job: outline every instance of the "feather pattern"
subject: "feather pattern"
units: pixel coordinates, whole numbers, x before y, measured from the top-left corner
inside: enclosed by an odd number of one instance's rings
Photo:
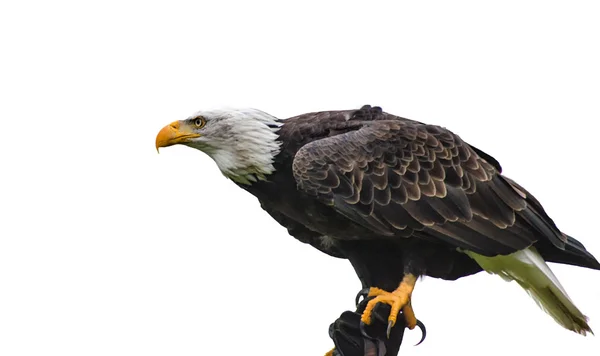
[[[388,236],[411,236],[414,229],[430,231],[432,237],[461,248],[468,248],[488,256],[511,253],[526,248],[547,234],[556,235],[559,229],[550,227],[542,214],[527,204],[527,200],[500,174],[499,167],[495,162],[489,163],[457,135],[439,126],[429,125],[387,114],[376,108],[365,107],[355,113],[347,120],[337,121],[337,134],[314,140],[301,147],[295,155],[292,168],[299,189],[317,198],[347,215],[352,211],[353,220],[369,228],[375,218],[378,222],[377,231],[385,230]],[[564,248],[564,240],[552,239],[558,247]],[[531,230],[542,233],[521,234]]]

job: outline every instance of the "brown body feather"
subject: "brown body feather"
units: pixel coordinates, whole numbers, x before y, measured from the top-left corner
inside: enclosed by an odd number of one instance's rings
[[[457,249],[468,250],[484,256],[506,255],[534,245],[546,260],[599,269],[600,265],[579,242],[561,232],[547,215],[537,200],[523,188],[501,174],[501,167],[492,157],[466,143],[458,136],[439,126],[429,125],[388,114],[377,107],[366,106],[358,110],[311,113],[285,120],[279,132],[282,148],[274,163],[276,171],[267,181],[243,187],[259,198],[264,209],[300,240],[336,257],[349,258],[365,286],[376,286],[389,289],[394,288],[406,272],[453,280],[480,271],[480,267]]]

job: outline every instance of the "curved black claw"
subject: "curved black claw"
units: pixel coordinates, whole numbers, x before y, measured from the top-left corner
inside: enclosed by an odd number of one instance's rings
[[[360,324],[360,331],[362,336],[367,339],[374,340],[376,340],[366,332],[366,325],[361,319]]]
[[[390,338],[391,330],[394,324],[394,322],[390,320],[389,319],[386,333],[388,339]]]
[[[416,346],[420,345],[425,339],[427,334],[426,332],[426,328],[424,324],[419,320],[417,318],[417,323],[416,325],[418,326],[422,333],[422,337],[420,341],[414,346]]]
[[[422,337],[420,341],[416,344],[413,346],[417,346],[421,344],[425,339],[427,334],[425,325],[419,320],[417,318],[417,322],[416,326],[418,326],[422,333]],[[391,330],[393,326],[393,322],[388,320],[388,324],[386,334],[388,339],[390,338]]]
[[[355,299],[355,305],[358,306],[360,302],[360,298],[363,297],[363,300],[366,299],[370,291],[370,288],[365,288],[361,290],[360,290],[356,296]]]

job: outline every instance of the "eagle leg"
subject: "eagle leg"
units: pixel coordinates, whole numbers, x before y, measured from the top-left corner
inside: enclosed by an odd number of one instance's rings
[[[412,330],[416,327],[418,323],[411,305],[411,296],[417,279],[415,275],[410,274],[406,274],[396,290],[391,293],[376,287],[370,288],[368,297],[375,297],[368,302],[360,320],[365,324],[370,325],[372,312],[377,303],[383,303],[391,306],[391,310],[388,319],[388,328],[387,330],[388,338],[392,328],[395,324],[400,310],[402,310],[405,318],[407,327]]]

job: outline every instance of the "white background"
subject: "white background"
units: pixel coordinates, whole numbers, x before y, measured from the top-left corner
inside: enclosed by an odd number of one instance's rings
[[[201,109],[223,105],[256,107],[282,118],[311,111],[356,108],[364,104],[379,105],[391,113],[450,128],[471,143],[498,158],[508,175],[534,193],[561,228],[581,241],[600,258],[600,239],[598,235],[598,128],[600,88],[599,9],[595,1],[506,1],[398,2],[302,1],[137,2],[15,1],[0,5],[1,194],[0,237],[0,355],[319,355],[331,348],[327,327],[343,310],[353,309],[353,297],[361,287],[348,262],[328,257],[292,238],[260,209],[257,201],[221,176],[212,160],[200,152],[184,147],[165,148],[158,156],[154,148],[155,134],[165,125]],[[595,354],[600,348],[599,338],[578,336],[559,327],[515,284],[482,273],[453,283],[427,278],[417,285],[413,304],[418,317],[428,326],[429,336],[422,346],[411,347],[420,337],[418,331],[407,333],[401,355],[478,354]],[[600,272],[553,264],[554,270],[575,302],[591,318],[591,326],[600,331]]]

